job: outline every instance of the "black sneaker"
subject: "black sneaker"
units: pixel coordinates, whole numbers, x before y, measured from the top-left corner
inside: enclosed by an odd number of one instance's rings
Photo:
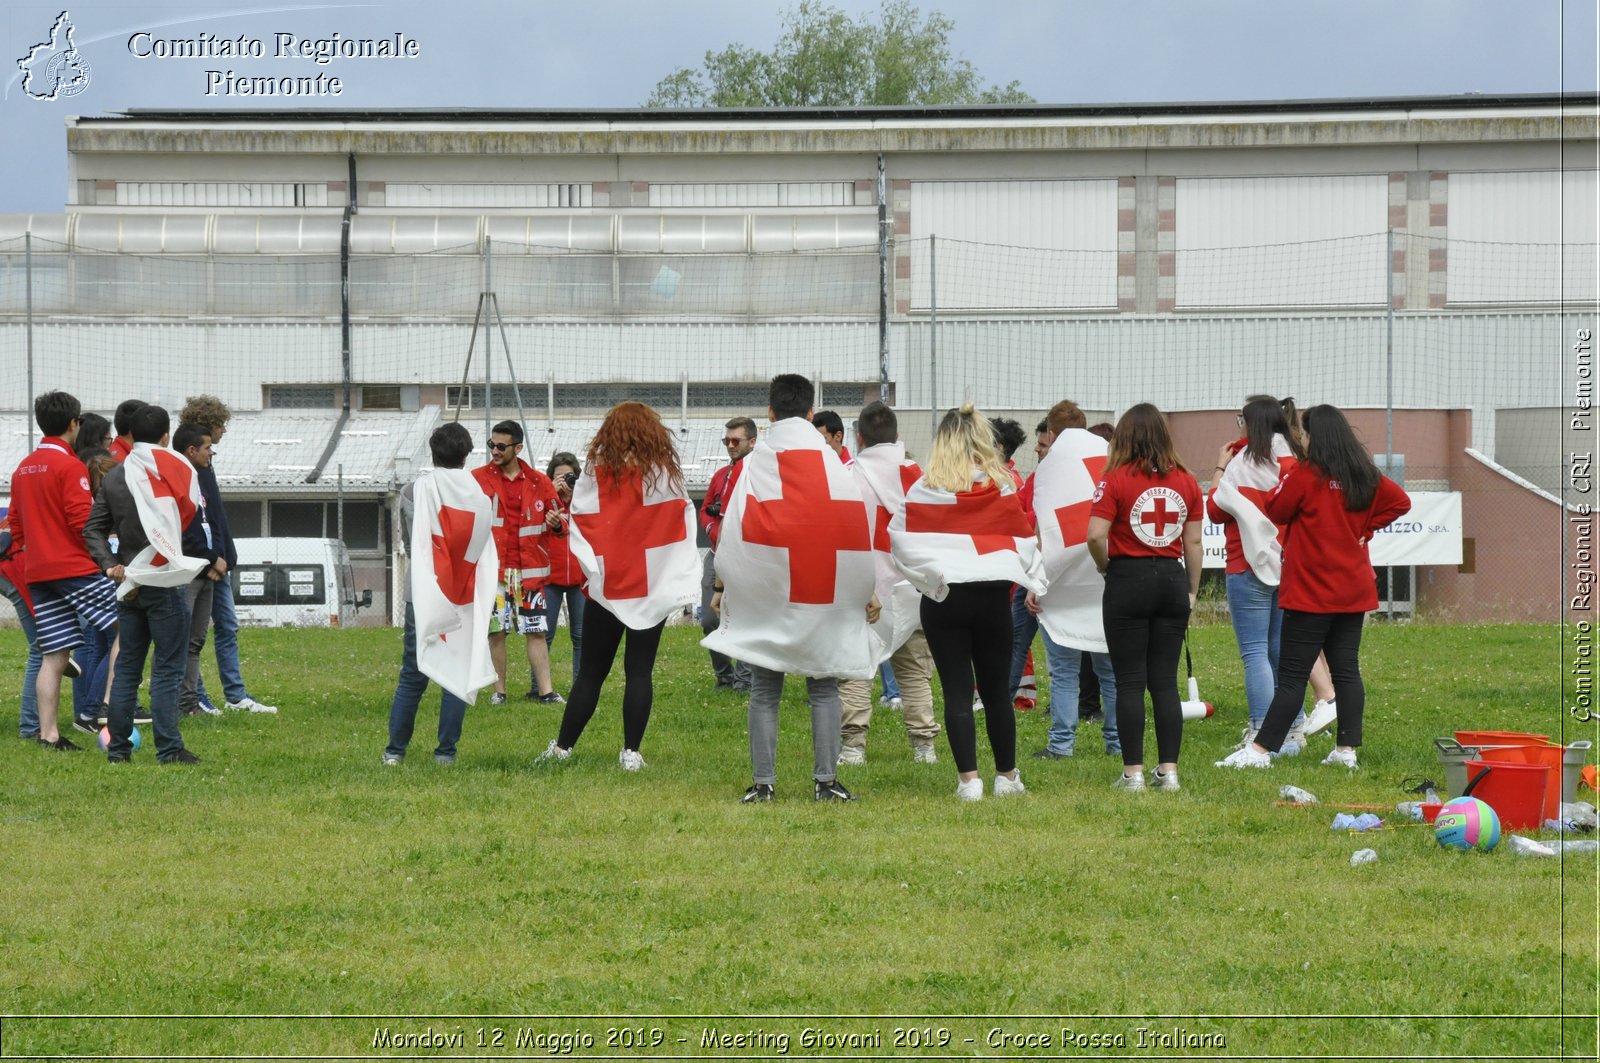
[[[82,677],[83,673],[81,665],[76,661],[75,657],[69,654],[63,673],[64,678],[75,680]]]
[[[814,788],[814,800],[819,801],[855,801],[857,797],[836,780],[828,781],[816,781]]]
[[[1052,750],[1047,747],[1030,754],[1031,759],[1052,760],[1059,760],[1070,759],[1072,755],[1067,753],[1062,753]]]
[[[539,702],[549,704],[565,704],[565,698],[559,693],[553,690],[547,694],[537,695],[533,697]]]
[[[153,717],[147,708],[140,707],[135,710],[132,723],[135,725],[149,725],[153,724]]]
[[[73,722],[73,727],[77,730],[86,734],[94,735],[98,734],[99,726],[94,718],[75,716]]]
[[[774,798],[775,791],[773,785],[757,783],[751,786],[740,799],[741,803],[750,803],[771,802]]]
[[[175,755],[160,763],[166,764],[192,765],[201,763],[202,759],[185,748],[179,750]]]
[[[63,735],[53,741],[48,741],[41,738],[37,740],[40,746],[58,751],[80,751],[81,747],[74,743]]]

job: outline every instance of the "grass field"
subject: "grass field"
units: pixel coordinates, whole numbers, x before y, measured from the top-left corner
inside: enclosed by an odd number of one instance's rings
[[[947,746],[937,766],[913,765],[899,719],[880,709],[864,766],[840,770],[859,803],[817,806],[809,798],[809,721],[795,680],[783,705],[778,801],[765,807],[736,803],[749,779],[742,699],[714,694],[696,630],[668,630],[642,774],[620,771],[620,679],[610,687],[573,761],[548,769],[531,762],[555,732],[559,710],[523,702],[469,711],[458,765],[442,769],[430,757],[437,698],[430,692],[405,766],[380,766],[400,638],[395,630],[245,632],[246,673],[252,692],[281,706],[280,715],[185,720],[185,740],[205,761],[193,769],[158,767],[147,749],[118,770],[97,754],[53,754],[16,740],[14,683],[0,700],[0,1013],[0,1055],[321,1057],[580,1054],[640,1057],[918,1056],[1595,1057],[1597,862],[1443,852],[1422,825],[1356,837],[1329,829],[1337,804],[1395,804],[1403,776],[1443,777],[1429,740],[1457,728],[1560,730],[1559,632],[1554,627],[1370,625],[1364,655],[1370,706],[1359,771],[1319,767],[1329,739],[1264,773],[1212,768],[1237,738],[1245,701],[1230,629],[1213,623],[1193,631],[1196,666],[1220,717],[1186,729],[1181,794],[1112,792],[1117,766],[1087,730],[1072,761],[1022,761],[1025,797],[958,804]],[[1274,802],[1286,782],[1314,791],[1323,807],[1282,807]],[[1043,746],[1045,718],[1019,716],[1021,752]],[[21,670],[21,635],[4,631],[0,659]],[[1371,845],[1379,864],[1353,869],[1351,852]],[[556,655],[558,680],[568,675],[564,634]]]

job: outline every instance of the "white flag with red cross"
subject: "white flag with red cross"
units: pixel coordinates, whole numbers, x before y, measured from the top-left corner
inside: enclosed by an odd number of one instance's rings
[[[726,507],[716,554],[716,571],[724,586],[719,626],[701,644],[735,659],[772,670],[811,677],[870,678],[876,670],[881,642],[869,630],[865,610],[874,589],[871,516],[855,479],[809,422],[796,417],[778,421],[744,460],[744,470]]]
[[[872,626],[884,643],[882,653],[885,660],[901,647],[920,626],[920,594],[898,570],[891,555],[888,529],[893,516],[903,510],[907,491],[921,476],[921,471],[915,462],[906,459],[903,444],[896,442],[875,445],[862,450],[847,467],[855,475],[872,518],[874,559],[874,587],[882,608],[878,621]]]
[[[1265,515],[1264,508],[1266,499],[1296,462],[1286,437],[1280,434],[1273,437],[1270,464],[1253,460],[1243,448],[1230,460],[1214,488],[1213,497],[1219,508],[1233,517],[1239,532],[1244,557],[1256,577],[1266,586],[1277,587],[1281,579],[1282,530]]]
[[[424,675],[469,704],[481,688],[494,684],[496,673],[490,655],[487,632],[497,590],[498,554],[492,531],[493,502],[466,470],[435,468],[419,477],[413,488],[414,510],[410,542],[412,600],[416,627],[417,663]]]
[[[1034,473],[1034,505],[1049,590],[1039,597],[1041,625],[1057,645],[1096,652],[1107,652],[1102,617],[1103,579],[1087,549],[1087,528],[1096,488],[1101,479],[1109,450],[1105,440],[1083,429],[1063,429]]]
[[[586,574],[588,596],[614,614],[626,627],[638,630],[648,629],[699,600],[702,567],[696,542],[694,510],[680,482],[674,484],[667,469],[657,467],[648,481],[637,471],[585,470],[574,488],[570,511],[569,549]]]
[[[952,583],[1004,580],[1041,594],[1049,588],[1036,540],[1018,496],[1010,483],[998,490],[986,481],[983,487],[955,493],[929,486],[924,478],[908,490],[904,510],[892,519],[888,529],[893,559],[901,572],[923,595],[942,602]]]
[[[125,565],[125,579],[118,589],[118,598],[126,597],[139,585],[170,587],[188,585],[208,563],[206,559],[183,555],[182,537],[184,529],[195,517],[204,502],[194,468],[182,453],[148,443],[136,443],[124,463],[127,484],[149,545]]]

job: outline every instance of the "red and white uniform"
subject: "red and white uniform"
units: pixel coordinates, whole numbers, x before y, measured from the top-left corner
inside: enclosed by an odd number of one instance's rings
[[[584,579],[583,570],[571,552],[569,537],[556,534],[547,534],[543,540],[548,559],[550,574],[548,580],[549,585],[566,587],[583,585]],[[563,517],[563,522],[570,530],[570,500],[562,499],[558,491],[557,506]]]
[[[1202,518],[1201,497],[1197,481],[1185,470],[1174,468],[1161,477],[1129,463],[1118,467],[1100,480],[1089,515],[1109,520],[1108,553],[1109,558],[1132,557],[1183,558],[1183,527]]]
[[[714,552],[719,541],[723,519],[742,470],[744,458],[715,471],[710,480],[705,498],[705,505],[720,503],[719,516],[712,516],[706,512],[703,504],[699,516],[699,521]]]
[[[1266,502],[1265,513],[1271,520],[1286,526],[1279,600],[1282,608],[1315,613],[1348,613],[1369,611],[1378,607],[1375,578],[1367,546],[1372,534],[1411,510],[1411,500],[1405,491],[1387,477],[1381,477],[1370,506],[1353,512],[1346,509],[1344,493],[1338,483],[1310,464],[1299,464],[1283,480]]]
[[[1235,575],[1250,571],[1266,586],[1278,586],[1281,576],[1282,528],[1264,514],[1265,500],[1296,463],[1287,439],[1279,433],[1273,437],[1271,449],[1272,464],[1263,464],[1245,454],[1246,438],[1233,443],[1234,456],[1217,479],[1207,497],[1206,512],[1210,519],[1223,527],[1226,545],[1226,574]]]
[[[124,462],[131,452],[133,444],[124,441],[120,436],[115,436],[109,446],[109,452],[115,461],[119,463]]]
[[[1037,524],[1046,573],[1051,583],[1048,593],[1039,597],[1041,625],[1057,645],[1096,652],[1106,652],[1102,607],[1104,583],[1087,548],[1087,531],[1093,496],[1102,477],[1108,450],[1106,440],[1084,429],[1062,429],[1026,486],[1037,509]]]
[[[974,468],[974,487],[955,493],[934,488],[921,479],[907,492],[905,510],[890,521],[889,534],[894,561],[902,573],[921,593],[937,602],[947,598],[950,584],[1004,580],[1042,595],[1049,587],[1033,530],[1029,525],[1015,489],[999,490]]]
[[[522,590],[533,591],[541,589],[550,579],[550,560],[545,546],[546,536],[552,534],[545,523],[547,516],[558,504],[558,498],[550,478],[518,458],[520,476],[508,478],[493,462],[473,470],[472,474],[493,504],[492,524],[501,568],[519,570]]]
[[[27,583],[99,574],[100,570],[86,548],[82,533],[93,504],[87,470],[63,438],[45,436],[36,450],[23,459],[12,476],[9,515],[15,549],[24,550],[23,569]]]
[[[632,630],[647,630],[699,600],[702,565],[695,541],[693,507],[679,482],[675,483],[666,467],[657,467],[647,482],[638,470],[585,469],[575,487],[571,503],[570,548],[588,581],[587,595]]]
[[[410,586],[416,626],[417,667],[421,672],[464,701],[472,703],[478,690],[497,681],[487,641],[479,634],[487,629],[496,595],[498,570],[496,548],[491,529],[492,501],[484,497],[480,484],[462,470],[435,468],[419,477],[413,490],[414,509],[409,541],[411,561]]]

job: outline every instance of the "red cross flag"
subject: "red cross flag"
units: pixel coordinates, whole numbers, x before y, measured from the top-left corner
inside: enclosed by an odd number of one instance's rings
[[[1042,553],[1050,590],[1038,598],[1041,606],[1040,622],[1057,646],[1106,653],[1101,607],[1104,579],[1098,572],[1086,546],[1087,528],[1094,495],[1107,459],[1107,441],[1083,429],[1063,429],[1034,473],[1034,500]]]
[[[126,481],[149,545],[125,566],[126,579],[118,588],[118,598],[125,597],[138,585],[169,587],[187,585],[207,564],[206,559],[184,556],[182,546],[182,532],[202,506],[202,494],[193,468],[185,456],[173,450],[147,443],[137,443],[125,461]]]
[[[1041,594],[1049,588],[1036,540],[1016,492],[1009,483],[1002,491],[986,484],[983,488],[953,493],[929,486],[921,479],[907,492],[904,512],[893,517],[889,526],[892,555],[899,570],[924,595],[942,602],[951,583],[1005,580]]]
[[[874,587],[882,608],[879,618],[873,629],[883,641],[883,660],[903,645],[920,626],[920,593],[904,577],[895,565],[890,552],[889,526],[893,517],[904,509],[907,490],[921,477],[921,471],[915,463],[906,459],[903,444],[896,442],[875,445],[862,450],[847,467],[855,477],[873,519]]]
[[[414,509],[410,541],[412,602],[415,616],[418,667],[423,674],[466,702],[472,702],[480,689],[493,683],[496,677],[486,635],[497,589],[498,555],[492,532],[493,503],[470,473],[459,469],[435,468],[419,477],[413,488]]]
[[[1286,439],[1281,434],[1273,436],[1271,465],[1252,460],[1243,449],[1230,460],[1214,488],[1213,498],[1218,507],[1234,519],[1240,538],[1244,558],[1257,578],[1267,586],[1277,587],[1281,579],[1282,531],[1263,512],[1266,498],[1296,462]]]
[[[864,610],[873,592],[872,528],[868,511],[856,481],[810,423],[797,417],[778,421],[744,461],[744,470],[726,507],[716,554],[716,570],[724,585],[720,625],[701,644],[733,658],[773,670],[813,677],[870,678],[879,660],[878,645],[869,631]]]
[[[585,573],[589,597],[604,606],[630,629],[647,630],[699,599],[702,568],[696,542],[693,508],[680,484],[673,486],[667,469],[657,468],[648,486],[636,470],[614,475],[610,470],[585,470],[573,490],[569,547]]]

